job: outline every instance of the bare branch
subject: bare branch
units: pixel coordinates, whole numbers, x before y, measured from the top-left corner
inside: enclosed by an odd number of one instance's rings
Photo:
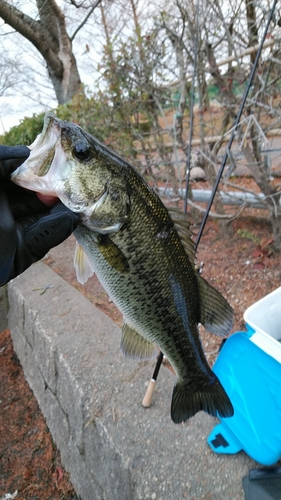
[[[76,7],[77,9],[82,8],[87,8],[89,7],[84,7],[85,1],[86,0],[82,0],[82,1],[78,6],[78,3],[74,0],[70,0],[70,3]]]
[[[45,47],[46,41],[49,37],[47,32],[40,26],[40,22],[33,19],[29,16],[23,13],[18,9],[4,0],[0,1],[0,15],[4,21],[8,24],[14,29],[26,38],[39,50],[39,46]],[[50,43],[49,45],[49,51],[50,49]],[[51,45],[52,48],[52,42]]]
[[[95,2],[88,13],[85,17],[84,19],[76,29],[70,38],[70,39],[72,42],[77,34],[86,23],[89,18],[98,5],[100,4],[101,0],[96,0]],[[76,7],[78,6],[76,5],[75,5]]]
[[[234,54],[236,61],[238,61],[238,57],[236,52],[234,42],[233,44],[233,39],[230,32],[229,28],[226,23],[222,12],[221,7],[219,0],[214,0],[214,3],[218,11],[221,21],[223,24],[225,31],[226,36],[228,41],[228,43],[234,53]]]
[[[246,208],[247,204],[244,204],[238,211],[236,214],[219,214],[215,212],[210,211],[209,214],[210,217],[216,218],[222,220],[226,220],[231,221],[238,217],[245,208]],[[205,213],[206,209],[200,206],[199,206],[189,199],[188,198],[188,203],[190,206],[203,213]]]

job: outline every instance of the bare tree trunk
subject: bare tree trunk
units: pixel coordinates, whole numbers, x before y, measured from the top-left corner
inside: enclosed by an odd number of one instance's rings
[[[8,24],[33,44],[41,54],[45,60],[48,72],[54,88],[58,102],[62,104],[68,101],[75,95],[82,91],[82,86],[75,58],[72,51],[72,40],[67,34],[64,14],[58,6],[55,0],[37,0],[38,14],[39,20],[35,20],[25,14],[5,0],[1,0],[0,5],[0,15],[4,21]]]
[[[254,0],[245,0],[246,6],[247,23],[248,29],[249,43],[249,47],[251,47],[257,44],[258,42],[258,31],[256,17],[256,10],[254,2]],[[256,52],[252,52],[250,58],[251,56],[251,63],[254,64],[256,56]]]
[[[222,102],[226,109],[227,113],[226,123],[225,128],[226,128],[231,118],[235,119],[236,115],[235,109],[236,107],[236,99],[232,92],[227,79],[222,76],[219,69],[215,58],[214,51],[212,45],[206,42],[205,49],[207,57],[209,64],[209,71],[219,89],[221,94],[221,98]],[[225,131],[223,129],[223,134]]]

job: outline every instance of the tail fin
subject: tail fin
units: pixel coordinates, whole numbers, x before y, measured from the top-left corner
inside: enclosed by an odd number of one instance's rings
[[[171,417],[174,423],[180,423],[186,421],[198,412],[202,410],[216,417],[218,412],[221,417],[229,417],[233,416],[234,412],[231,402],[217,377],[214,373],[215,380],[211,380],[200,387],[200,384],[196,387],[184,380],[178,381],[175,386],[173,391],[171,407]]]

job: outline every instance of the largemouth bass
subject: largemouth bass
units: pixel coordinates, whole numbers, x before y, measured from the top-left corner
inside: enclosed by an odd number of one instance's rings
[[[207,363],[198,333],[198,323],[202,323],[209,331],[221,336],[227,335],[232,327],[233,311],[227,301],[196,272],[194,265],[194,246],[186,216],[175,210],[168,210],[157,195],[133,167],[77,125],[62,121],[50,114],[46,114],[43,130],[31,147],[32,151],[28,159],[13,173],[12,180],[21,186],[46,196],[57,197],[71,210],[81,215],[81,223],[74,233],[78,243],[75,256],[75,264],[78,280],[84,283],[94,271],[107,292],[123,314],[124,324],[122,332],[121,349],[126,356],[138,358],[148,358],[155,355],[155,346],[161,349],[174,368],[177,378],[173,391],[171,407],[171,418],[176,424],[185,421],[202,409],[214,416],[228,417],[233,415],[233,407],[220,382]]]

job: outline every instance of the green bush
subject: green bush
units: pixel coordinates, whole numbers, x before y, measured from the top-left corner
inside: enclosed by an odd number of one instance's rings
[[[18,126],[13,126],[10,130],[0,137],[0,144],[10,145],[11,146],[21,144],[26,145],[30,145],[34,141],[37,136],[42,131],[44,116],[43,112],[42,114],[36,115],[35,114],[31,117],[27,117],[22,120]]]
[[[119,115],[118,110],[114,109],[107,101],[105,95],[101,94],[90,99],[80,95],[75,97],[69,103],[59,106],[52,112],[61,119],[76,123],[91,134],[125,157],[129,157],[133,154],[131,130],[122,119]],[[27,117],[22,120],[19,125],[12,128],[6,133],[0,137],[0,144],[13,145],[21,144],[30,145],[42,130],[44,118],[44,112],[31,117]]]

